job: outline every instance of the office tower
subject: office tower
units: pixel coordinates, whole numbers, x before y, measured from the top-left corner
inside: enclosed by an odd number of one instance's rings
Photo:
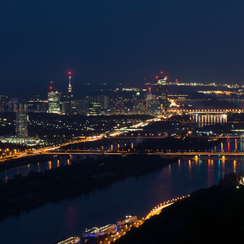
[[[152,105],[153,104],[157,104],[157,102],[155,102],[155,94],[154,96],[151,92],[151,87],[148,88],[148,93],[145,99],[146,101],[146,111],[154,111],[158,109],[155,109],[155,105],[153,108]]]
[[[5,103],[2,101],[0,101],[0,112],[5,112]]]
[[[57,91],[51,91],[49,92],[48,93],[48,112],[51,113],[60,113],[60,95],[62,94]]]
[[[157,94],[160,105],[160,111],[161,113],[165,113],[167,109],[167,77],[163,78],[157,78]]]
[[[64,115],[69,114],[70,110],[70,105],[69,101],[63,101],[62,104],[62,114]]]
[[[8,97],[3,95],[0,95],[0,112],[5,112],[6,110],[7,112],[6,107],[8,104]]]
[[[8,103],[8,112],[16,112],[18,109],[18,105],[19,101],[18,98],[11,98],[9,102]]]
[[[101,103],[101,107],[103,110],[107,110],[108,109],[109,101],[109,96],[99,96],[101,97],[97,97],[96,100]]]
[[[75,106],[77,114],[84,115],[86,114],[89,107],[89,103],[88,99],[81,99],[79,100],[75,100],[74,103],[75,101]]]
[[[109,96],[104,96],[103,98],[103,102],[102,106],[103,104],[103,109],[107,110],[108,108],[109,100]]]
[[[16,136],[19,137],[28,137],[28,128],[27,113],[26,111],[22,111],[20,110],[16,112]]]
[[[101,111],[101,104],[100,102],[92,101],[91,101],[89,105],[89,113],[87,114],[95,116],[100,115]]]

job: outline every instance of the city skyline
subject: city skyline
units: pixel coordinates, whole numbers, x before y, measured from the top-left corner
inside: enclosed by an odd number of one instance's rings
[[[244,140],[244,46],[244,34],[240,26],[244,20],[244,1],[206,0],[202,1],[188,0],[127,0],[119,1],[75,0],[71,1],[63,0],[9,0],[1,3],[0,14],[0,54],[0,230],[0,243],[40,244],[47,243],[60,244],[97,243],[102,244],[185,243],[190,242],[215,243],[228,241],[239,243],[242,237],[242,213],[244,198]]]
[[[40,3],[36,1],[11,4],[15,1],[10,1],[2,3],[0,20],[2,24],[1,33],[3,37],[0,42],[2,49],[2,56],[0,68],[0,80],[2,84],[2,90],[18,89],[24,87],[23,91],[34,89],[34,84],[43,88],[51,80],[63,84],[65,75],[70,70],[74,76],[73,83],[89,82],[94,85],[98,82],[103,82],[131,84],[139,84],[152,81],[158,70],[164,70],[170,81],[178,80],[184,82],[231,82],[242,83],[244,75],[242,70],[243,42],[244,37],[239,26],[243,19],[244,4],[236,1],[213,1],[196,2],[191,0],[184,2],[177,0],[171,2],[158,0],[151,3],[144,1],[123,1],[123,3],[113,3],[109,1],[97,2],[57,2],[53,0]]]

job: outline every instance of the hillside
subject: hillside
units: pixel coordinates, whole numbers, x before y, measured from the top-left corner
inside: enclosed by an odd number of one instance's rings
[[[114,243],[118,244],[138,244],[189,243],[240,243],[243,237],[244,229],[244,224],[243,220],[244,212],[244,186],[242,186],[238,189],[234,186],[214,186],[208,189],[202,189],[192,193],[190,198],[184,199],[167,208],[159,215],[155,216],[148,220],[140,227],[132,230]]]

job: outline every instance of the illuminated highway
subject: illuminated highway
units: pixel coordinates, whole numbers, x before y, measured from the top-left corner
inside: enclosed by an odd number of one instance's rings
[[[15,150],[11,152],[6,152],[5,155],[0,157],[0,162],[4,162],[10,160],[26,157],[29,157],[42,154],[94,154],[117,155],[126,155],[134,153],[138,153],[133,150],[133,153],[130,149],[127,151],[114,151],[112,152],[108,150],[107,151],[95,150],[87,150],[83,151],[79,150],[74,151],[68,150],[60,150],[60,148],[70,145],[84,142],[88,142],[100,140],[106,138],[115,137],[119,139],[122,138],[129,138],[127,139],[139,138],[143,139],[144,138],[165,138],[161,136],[153,136],[141,135],[137,137],[132,135],[133,136],[121,136],[130,131],[136,131],[142,127],[146,126],[150,123],[161,120],[160,116],[153,119],[147,120],[144,122],[140,122],[132,126],[123,127],[114,131],[103,133],[99,135],[95,136],[91,136],[84,138],[85,137],[76,138],[72,141],[57,145],[43,148],[34,149],[34,148],[19,152]],[[242,152],[198,152],[182,152],[184,153],[178,152],[153,152],[149,150],[143,152],[148,155],[171,156],[194,156],[198,155],[207,156],[226,156],[230,155],[235,156],[243,156]],[[216,139],[221,138],[240,138],[240,136],[216,137],[211,136],[210,138]]]
[[[42,154],[67,154],[68,153],[62,152],[59,153],[58,151],[55,153],[55,149],[56,150],[65,146],[76,144],[84,142],[88,142],[100,140],[105,138],[114,137],[128,132],[129,131],[137,130],[138,128],[143,127],[149,124],[150,123],[161,120],[160,118],[153,118],[155,119],[151,119],[144,121],[146,122],[141,122],[132,126],[126,127],[124,127],[119,130],[111,132],[107,132],[106,134],[103,133],[99,135],[95,136],[91,136],[84,138],[79,138],[75,139],[72,141],[57,145],[43,148],[34,149],[34,148],[19,152],[16,151],[16,150],[10,153],[0,157],[0,162],[4,162],[10,160],[26,157],[29,157]],[[87,153],[82,153],[85,154],[89,154]],[[98,154],[102,154],[100,153],[95,153]]]

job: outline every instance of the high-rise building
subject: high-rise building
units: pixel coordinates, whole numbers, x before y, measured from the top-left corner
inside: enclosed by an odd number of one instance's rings
[[[11,98],[8,104],[8,112],[16,112],[18,110],[18,106],[19,100],[18,98]]]
[[[100,102],[92,101],[91,101],[89,106],[89,110],[88,114],[91,115],[95,116],[100,115],[101,111],[101,104]]]
[[[20,110],[16,112],[16,136],[19,137],[23,138],[24,137],[28,137],[28,122],[27,115],[28,113],[26,111],[22,111]]]
[[[155,98],[156,96],[151,93],[151,87],[149,87],[148,92],[148,93],[145,99],[146,101],[146,111],[152,111],[156,112],[154,111],[158,110],[158,101],[155,100]]]
[[[70,110],[70,105],[69,101],[63,101],[62,104],[62,114],[65,115],[69,114]]]
[[[101,108],[104,110],[108,110],[109,100],[109,96],[100,96],[99,98],[98,96],[96,100],[101,103]]]
[[[103,98],[103,102],[102,106],[104,110],[107,110],[108,108],[109,100],[109,96],[104,96]]]
[[[58,113],[62,112],[60,110],[60,99],[61,93],[60,93],[57,91],[51,91],[49,92],[48,93],[48,112],[51,113]]]
[[[167,77],[163,78],[158,78],[157,81],[157,95],[160,105],[160,111],[161,113],[165,113],[167,109],[167,103],[168,105],[167,98]]]
[[[86,114],[89,107],[89,100],[87,99],[82,99],[78,100],[73,101],[75,102],[75,106],[76,108],[77,114],[84,115]]]

